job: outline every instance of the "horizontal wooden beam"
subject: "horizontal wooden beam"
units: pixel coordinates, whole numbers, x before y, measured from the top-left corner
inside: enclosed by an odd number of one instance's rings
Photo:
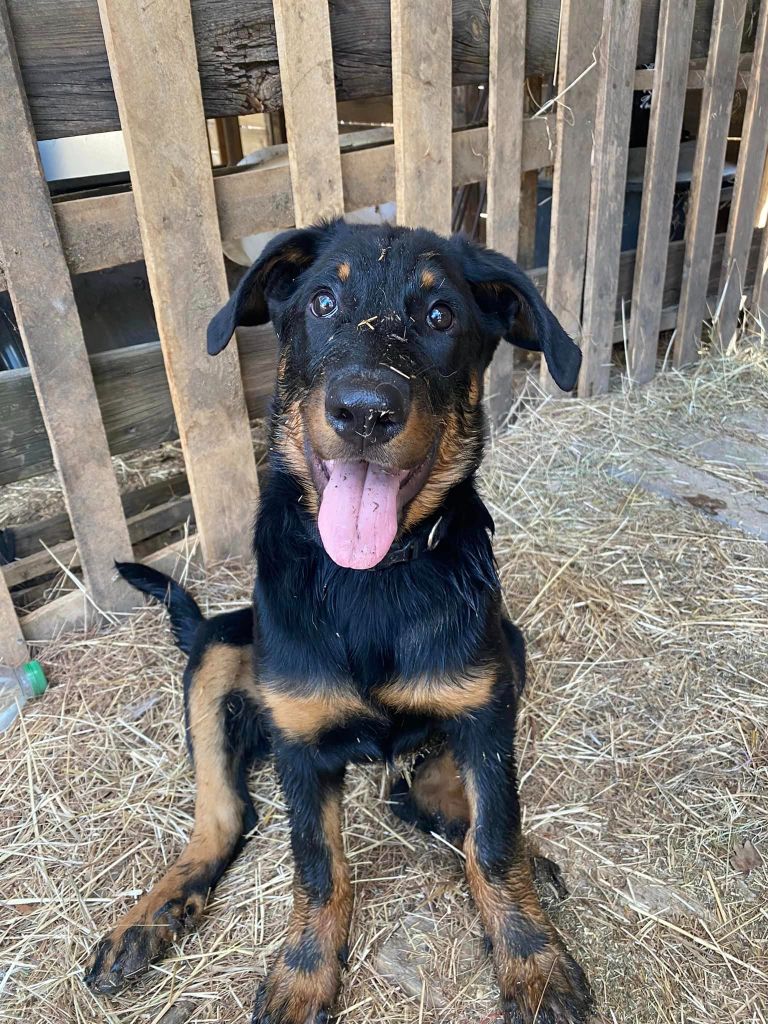
[[[178,436],[159,342],[155,342],[91,356],[91,367],[111,454],[120,455],[141,448],[151,448]],[[49,443],[36,400],[29,369],[0,372],[0,406],[3,410],[3,428],[0,434],[0,485],[51,471],[53,466]],[[239,336],[240,363],[250,419],[265,415],[273,386],[276,361],[276,343],[271,326],[243,329]]]
[[[37,135],[42,139],[114,130],[120,128],[96,0],[9,0],[11,19]],[[272,0],[191,0],[196,46],[206,116],[219,117],[280,109],[282,105]],[[337,97],[342,100],[391,94],[390,4],[380,0],[335,0],[329,11]],[[488,5],[484,0],[453,0],[452,78],[455,85],[488,80],[489,26]],[[525,73],[550,76],[555,69],[561,0],[528,0]],[[642,0],[638,65],[654,61],[659,0]],[[697,0],[693,56],[706,55],[714,0]],[[749,0],[745,49],[750,49],[749,27],[753,27],[759,0]]]

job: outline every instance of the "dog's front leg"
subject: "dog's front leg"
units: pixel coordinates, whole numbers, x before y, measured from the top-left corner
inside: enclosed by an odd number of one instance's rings
[[[511,687],[497,690],[493,699],[486,707],[455,721],[448,740],[464,780],[470,812],[470,822],[464,845],[467,879],[491,946],[500,989],[505,1024],[574,1024],[588,1019],[591,1000],[587,977],[565,947],[557,931],[539,903],[533,880],[531,864],[522,840],[514,758],[514,693]]]
[[[291,840],[295,865],[293,908],[284,945],[257,997],[252,1020],[254,1024],[322,1024],[337,994],[341,966],[346,958],[346,945],[352,905],[352,893],[341,830],[344,766],[319,767],[315,750],[301,743],[278,744],[276,754],[278,770],[291,821]]]

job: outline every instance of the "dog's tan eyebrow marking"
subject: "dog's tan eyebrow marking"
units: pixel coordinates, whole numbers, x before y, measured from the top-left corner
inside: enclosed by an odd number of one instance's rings
[[[343,282],[347,281],[349,277],[351,272],[351,268],[349,262],[345,261],[338,265],[337,269],[337,273],[339,280]]]
[[[426,289],[432,288],[434,286],[436,279],[435,274],[429,269],[423,269],[421,273],[420,279],[422,287]]]

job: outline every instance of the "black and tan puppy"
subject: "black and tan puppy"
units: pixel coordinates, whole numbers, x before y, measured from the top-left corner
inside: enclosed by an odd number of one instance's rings
[[[585,1020],[591,1003],[587,981],[539,904],[521,834],[514,757],[515,713],[524,682],[523,638],[504,617],[490,539],[493,525],[472,480],[484,449],[483,376],[500,338],[542,351],[554,380],[566,390],[575,384],[581,357],[526,276],[507,258],[458,238],[446,240],[428,232],[338,223],[283,234],[270,244],[208,329],[211,355],[224,348],[238,325],[273,321],[281,351],[272,416],[269,479],[263,493],[254,542],[258,568],[253,610],[204,621],[188,595],[142,567],[123,567],[137,586],[167,599],[178,638],[191,655],[186,674],[187,721],[198,786],[195,832],[176,865],[96,948],[86,980],[95,991],[114,992],[199,916],[209,891],[256,822],[245,779],[250,765],[273,752],[290,816],[295,867],[294,906],[283,947],[255,1001],[254,1024],[318,1024],[334,1003],[347,943],[352,894],[340,830],[345,767],[427,748],[410,789],[401,780],[392,791],[394,809],[404,819],[464,842],[467,878],[493,952],[506,1024],[563,1024]]]

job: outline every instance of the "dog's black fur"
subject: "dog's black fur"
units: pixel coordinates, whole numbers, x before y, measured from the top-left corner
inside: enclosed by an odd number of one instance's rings
[[[313,1024],[325,1020],[337,991],[351,908],[351,892],[339,825],[345,766],[427,749],[409,785],[400,778],[391,791],[392,808],[402,819],[464,843],[468,880],[493,950],[506,1024],[574,1024],[590,1014],[588,982],[539,904],[521,834],[514,761],[514,720],[525,677],[523,636],[504,617],[491,543],[493,523],[473,483],[485,440],[482,378],[500,338],[542,351],[554,380],[566,390],[574,386],[581,357],[526,276],[507,258],[459,238],[445,240],[429,232],[334,223],[281,235],[270,244],[209,328],[209,353],[221,351],[238,325],[272,320],[281,345],[272,419],[269,478],[262,495],[255,536],[258,569],[253,609],[204,620],[195,602],[177,585],[147,567],[120,565],[126,580],[168,605],[176,641],[191,656],[185,675],[188,734],[199,780],[195,833],[176,866],[96,949],[87,978],[95,991],[114,992],[199,915],[209,891],[256,821],[245,779],[248,767],[273,753],[291,818],[296,875],[294,908],[285,944],[256,1000],[253,1024]],[[385,557],[369,569],[345,567],[329,558],[317,512],[333,466],[359,461],[401,474],[397,535]],[[363,430],[349,429],[363,402]]]

